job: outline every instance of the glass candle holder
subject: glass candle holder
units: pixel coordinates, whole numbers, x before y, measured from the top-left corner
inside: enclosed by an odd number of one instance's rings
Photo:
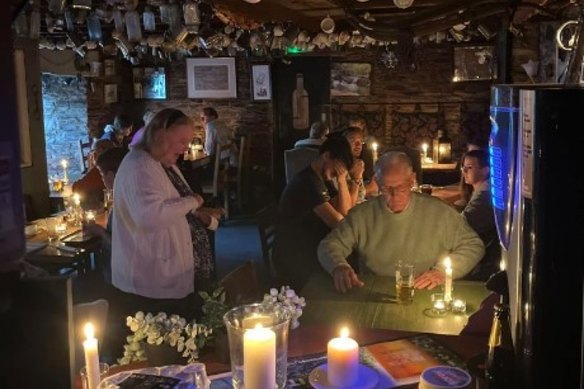
[[[286,383],[287,371],[288,334],[291,315],[290,310],[277,306],[268,306],[260,304],[250,304],[234,308],[227,312],[223,319],[227,329],[229,344],[233,389],[243,389],[253,383],[267,379],[275,374],[275,384],[278,389],[283,389]],[[270,354],[273,349],[272,341],[275,346],[275,356]]]
[[[466,312],[466,301],[465,301],[461,299],[454,299],[452,302],[451,306],[451,310],[453,313],[457,313],[462,314]]]
[[[447,305],[445,301],[443,300],[434,300],[432,304],[432,312],[437,315],[443,315],[446,313],[447,309]]]
[[[89,383],[87,370],[86,366],[83,366],[80,371],[80,373],[82,384],[82,388],[85,389],[93,389],[95,388],[90,388]],[[101,362],[100,364],[99,362],[100,377],[100,381],[104,379],[108,374],[110,366],[106,363]]]

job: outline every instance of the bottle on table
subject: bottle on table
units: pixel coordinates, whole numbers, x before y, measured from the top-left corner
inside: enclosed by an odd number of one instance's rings
[[[510,328],[509,315],[509,305],[500,303],[495,305],[493,322],[489,338],[489,348],[485,368],[485,378],[488,389],[515,389],[514,368],[514,351]]]

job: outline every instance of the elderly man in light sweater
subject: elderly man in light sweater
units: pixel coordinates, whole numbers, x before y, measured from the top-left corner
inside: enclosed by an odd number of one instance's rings
[[[395,276],[395,264],[399,261],[414,265],[416,274],[415,288],[434,288],[444,282],[444,272],[440,262],[448,255],[452,259],[453,278],[459,278],[471,271],[484,255],[484,245],[479,237],[455,209],[438,199],[428,195],[411,192],[415,177],[410,159],[404,152],[389,152],[380,157],[375,168],[375,178],[382,194],[376,198],[354,207],[341,224],[327,235],[319,245],[318,255],[321,265],[332,275],[336,289],[343,293],[354,287],[360,287],[364,284],[346,260],[352,252],[356,252],[362,272],[385,276]]]

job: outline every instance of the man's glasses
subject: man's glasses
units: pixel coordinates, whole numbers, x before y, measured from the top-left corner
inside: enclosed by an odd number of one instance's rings
[[[386,195],[397,196],[401,196],[406,194],[411,191],[411,187],[409,185],[406,184],[402,185],[393,187],[389,186],[384,186],[380,187],[380,190],[382,194]]]

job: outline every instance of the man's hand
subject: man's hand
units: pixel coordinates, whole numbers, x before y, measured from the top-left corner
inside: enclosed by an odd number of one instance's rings
[[[423,273],[416,278],[414,282],[414,287],[417,289],[432,289],[439,285],[443,284],[445,279],[444,275],[441,271],[435,270],[430,270]]]
[[[335,289],[339,292],[344,293],[348,290],[354,287],[361,287],[365,284],[359,279],[357,275],[354,271],[350,266],[339,266],[334,269],[333,274]]]

